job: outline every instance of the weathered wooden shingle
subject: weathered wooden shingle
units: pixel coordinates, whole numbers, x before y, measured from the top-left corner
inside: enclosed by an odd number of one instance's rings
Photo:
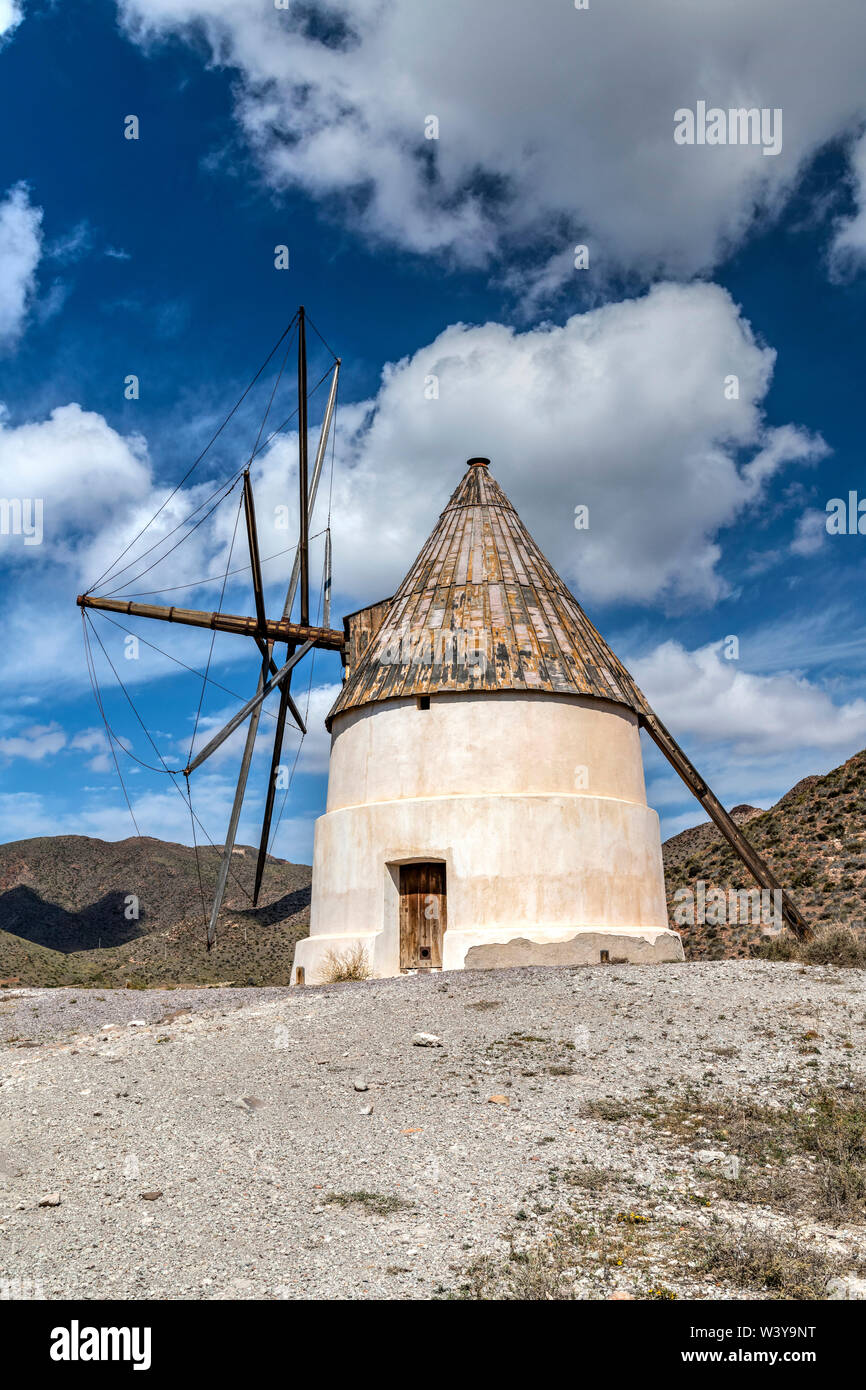
[[[624,704],[638,713],[647,709],[645,698],[530,536],[510,502],[483,463],[471,463],[426,544],[384,613],[375,612],[381,621],[359,660],[351,665],[346,681],[327,719],[328,728],[338,714],[376,701],[446,691],[519,690],[592,696]]]

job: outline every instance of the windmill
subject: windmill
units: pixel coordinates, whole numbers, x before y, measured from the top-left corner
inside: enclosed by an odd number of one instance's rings
[[[207,930],[208,950],[214,943],[218,918],[224,897],[263,707],[269,695],[279,692],[270,768],[254,879],[253,906],[257,905],[268,855],[269,839],[286,726],[290,717],[303,736],[307,728],[291,692],[292,677],[314,648],[343,652],[344,633],[330,628],[331,545],[329,528],[325,534],[322,618],[321,625],[310,624],[310,522],[318,493],[337,397],[341,360],[333,356],[328,397],[311,472],[308,465],[307,315],[302,305],[252,382],[256,381],[287,336],[289,341],[250,460],[222,493],[221,502],[240,484],[255,608],[255,616],[242,616],[100,596],[89,591],[77,597],[78,607],[245,636],[253,641],[261,661],[256,690],[231,719],[198,751],[181,771],[186,780],[189,802],[189,779],[243,723],[247,723],[246,737]],[[254,499],[250,466],[262,447],[262,435],[288,355],[294,329],[297,333],[297,412],[298,443],[299,527],[295,556],[281,617],[267,617]],[[116,567],[148,527],[144,528],[97,583],[124,573]],[[114,759],[123,743],[105,721]],[[274,654],[284,644],[285,660],[279,665]],[[95,685],[96,700],[105,720],[103,703]],[[298,601],[297,620],[292,620],[296,597]],[[165,771],[173,774],[157,751]],[[93,678],[93,665],[88,644],[88,658]]]
[[[95,679],[88,633],[91,609],[252,638],[260,661],[256,691],[206,744],[179,770],[169,769],[136,710],[136,715],[169,776],[185,778],[191,817],[190,777],[246,722],[246,736],[207,929],[207,948],[213,946],[265,701],[280,693],[252,895],[257,905],[267,858],[284,739],[289,721],[304,735],[305,721],[292,694],[292,676],[315,649],[340,652],[345,683],[325,723],[332,734],[328,811],[317,823],[311,935],[298,946],[293,978],[313,981],[334,942],[373,953],[376,973],[480,962],[472,953],[535,940],[543,951],[583,936],[625,942],[669,937],[657,816],[646,805],[637,733],[647,732],[762,889],[778,893],[784,921],[796,936],[806,938],[812,930],[771,869],[705,782],[528,533],[482,457],[475,457],[397,594],[346,616],[342,631],[330,627],[331,543],[326,525],[320,623],[310,622],[310,528],[336,405],[340,360],[336,356],[314,389],[331,382],[312,468],[308,467],[307,315],[301,306],[252,382],[257,380],[284,340],[289,340],[249,461],[191,513],[182,543],[211,512],[192,525],[192,516],[240,488],[255,615],[171,607],[93,593],[107,575],[79,597],[91,676],[115,759],[124,745],[109,725]],[[271,619],[266,610],[251,472],[252,462],[296,413],[298,429],[299,533],[282,613]],[[298,409],[261,442],[296,329]],[[573,792],[574,748],[593,746],[606,790]],[[466,631],[489,640],[494,659],[480,666],[459,648]],[[420,640],[418,649],[435,653],[428,661],[394,650],[394,633]],[[146,526],[106,572],[114,582],[155,548],[117,569]],[[491,769],[505,764],[513,780],[491,789]],[[505,746],[506,700],[520,707]],[[438,902],[439,937],[430,929],[429,902]],[[529,808],[519,826],[511,819],[515,806]],[[575,927],[575,906],[583,901],[584,926]],[[554,854],[560,869],[538,875]],[[539,924],[535,914],[544,900],[549,918]],[[465,868],[474,844],[478,859]]]
[[[760,885],[760,920],[770,904],[797,936],[809,936],[809,926],[768,865],[705,782],[527,530],[484,457],[473,457],[412,566],[394,595],[346,616],[345,681],[325,721],[331,735],[327,808],[315,825],[310,935],[296,945],[292,982],[317,984],[361,963],[374,976],[443,969],[683,960],[682,941],[669,925],[658,814],[647,804],[639,734],[647,732]]]

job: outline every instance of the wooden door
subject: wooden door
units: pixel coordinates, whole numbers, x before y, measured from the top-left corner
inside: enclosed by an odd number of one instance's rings
[[[446,895],[445,864],[440,862],[406,864],[400,867],[400,966],[402,970],[415,969],[442,968],[442,938],[446,925]]]

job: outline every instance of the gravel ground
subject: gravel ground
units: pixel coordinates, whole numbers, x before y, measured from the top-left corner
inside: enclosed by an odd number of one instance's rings
[[[669,1137],[643,1138],[584,1114],[588,1100],[677,1093],[689,1083],[706,1095],[741,1093],[765,1102],[793,1097],[820,1079],[837,1086],[863,1067],[866,991],[863,972],[761,962],[728,961],[673,965],[479,971],[302,989],[214,989],[161,991],[3,990],[0,997],[0,1276],[8,1295],[56,1298],[430,1298],[458,1291],[466,1267],[483,1254],[505,1256],[507,1232],[519,1227],[524,1239],[538,1239],[562,1201],[551,1174],[580,1163],[615,1171],[623,1185],[603,1200],[638,1205],[669,1225],[743,1218],[735,1205],[715,1201],[712,1216],[691,1199],[700,1156]],[[813,1229],[807,1234],[853,1261],[866,1250],[866,1231]],[[706,1287],[686,1270],[665,1269],[682,1296],[739,1297],[743,1292]],[[611,1273],[585,1278],[584,1297],[610,1297]],[[418,1031],[436,1034],[442,1045],[412,1045]],[[804,1054],[805,1032],[818,1033],[821,1043]],[[583,1196],[590,1217],[603,1198]],[[625,1271],[613,1286],[630,1288]],[[57,1193],[59,1205],[38,1205]]]

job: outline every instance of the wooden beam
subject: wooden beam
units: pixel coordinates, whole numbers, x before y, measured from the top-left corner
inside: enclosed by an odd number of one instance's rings
[[[330,626],[330,611],[332,576],[332,559],[331,536],[330,527],[325,534],[324,572],[323,589],[323,610],[322,615],[324,626]]]
[[[705,810],[720,832],[762,888],[780,892],[783,917],[790,930],[800,939],[807,939],[812,935],[812,931],[788,893],[784,890],[772,871],[701,777],[691,762],[666,728],[649,707],[645,706],[640,715],[641,724]]]
[[[297,663],[313,646],[312,641],[307,641],[269,681],[258,689],[256,693],[228,722],[208,743],[183,771],[185,776],[189,775],[209,757],[240,725],[250,713],[256,710],[271,693],[286,677]]]
[[[345,639],[343,632],[330,629],[299,625],[284,621],[267,620],[264,633],[259,629],[258,618],[164,606],[138,604],[133,602],[78,595],[77,606],[96,610],[121,613],[184,625],[210,629],[251,637],[263,636],[271,642],[302,643],[309,641],[316,647],[338,651],[342,650]]]
[[[281,688],[281,697],[276,726],[268,786],[255,874],[253,898],[253,906],[257,907],[264,870],[266,864],[268,843],[284,736],[287,710],[290,697],[288,688],[291,677],[291,672]]]
[[[231,860],[259,723],[262,705],[261,700],[253,710],[247,732],[246,741],[228,829],[207,931],[207,950],[211,949],[215,939],[217,921],[224,897]],[[266,647],[258,683],[258,692],[263,689],[270,662],[270,650]]]
[[[293,718],[303,734],[306,734],[306,726],[302,716],[290,693],[289,694],[287,703]],[[263,656],[268,654],[268,664],[270,673],[274,675],[278,675],[278,669],[272,656],[270,647],[260,639],[255,639]]]
[[[300,623],[303,627],[309,624],[309,527],[308,452],[307,373],[305,324],[305,311],[302,305],[298,313],[298,419],[299,441],[299,546],[300,568]]]
[[[262,633],[266,630],[267,622],[264,600],[262,573],[258,543],[254,501],[248,468],[243,474],[243,495],[246,525],[255,603],[259,629]]]
[[[312,518],[324,461],[329,434],[335,409],[341,363],[339,357],[335,363],[330,389],[309,487],[309,503],[308,516]],[[283,612],[283,621],[289,621],[297,587],[300,569],[300,548],[297,547]]]

